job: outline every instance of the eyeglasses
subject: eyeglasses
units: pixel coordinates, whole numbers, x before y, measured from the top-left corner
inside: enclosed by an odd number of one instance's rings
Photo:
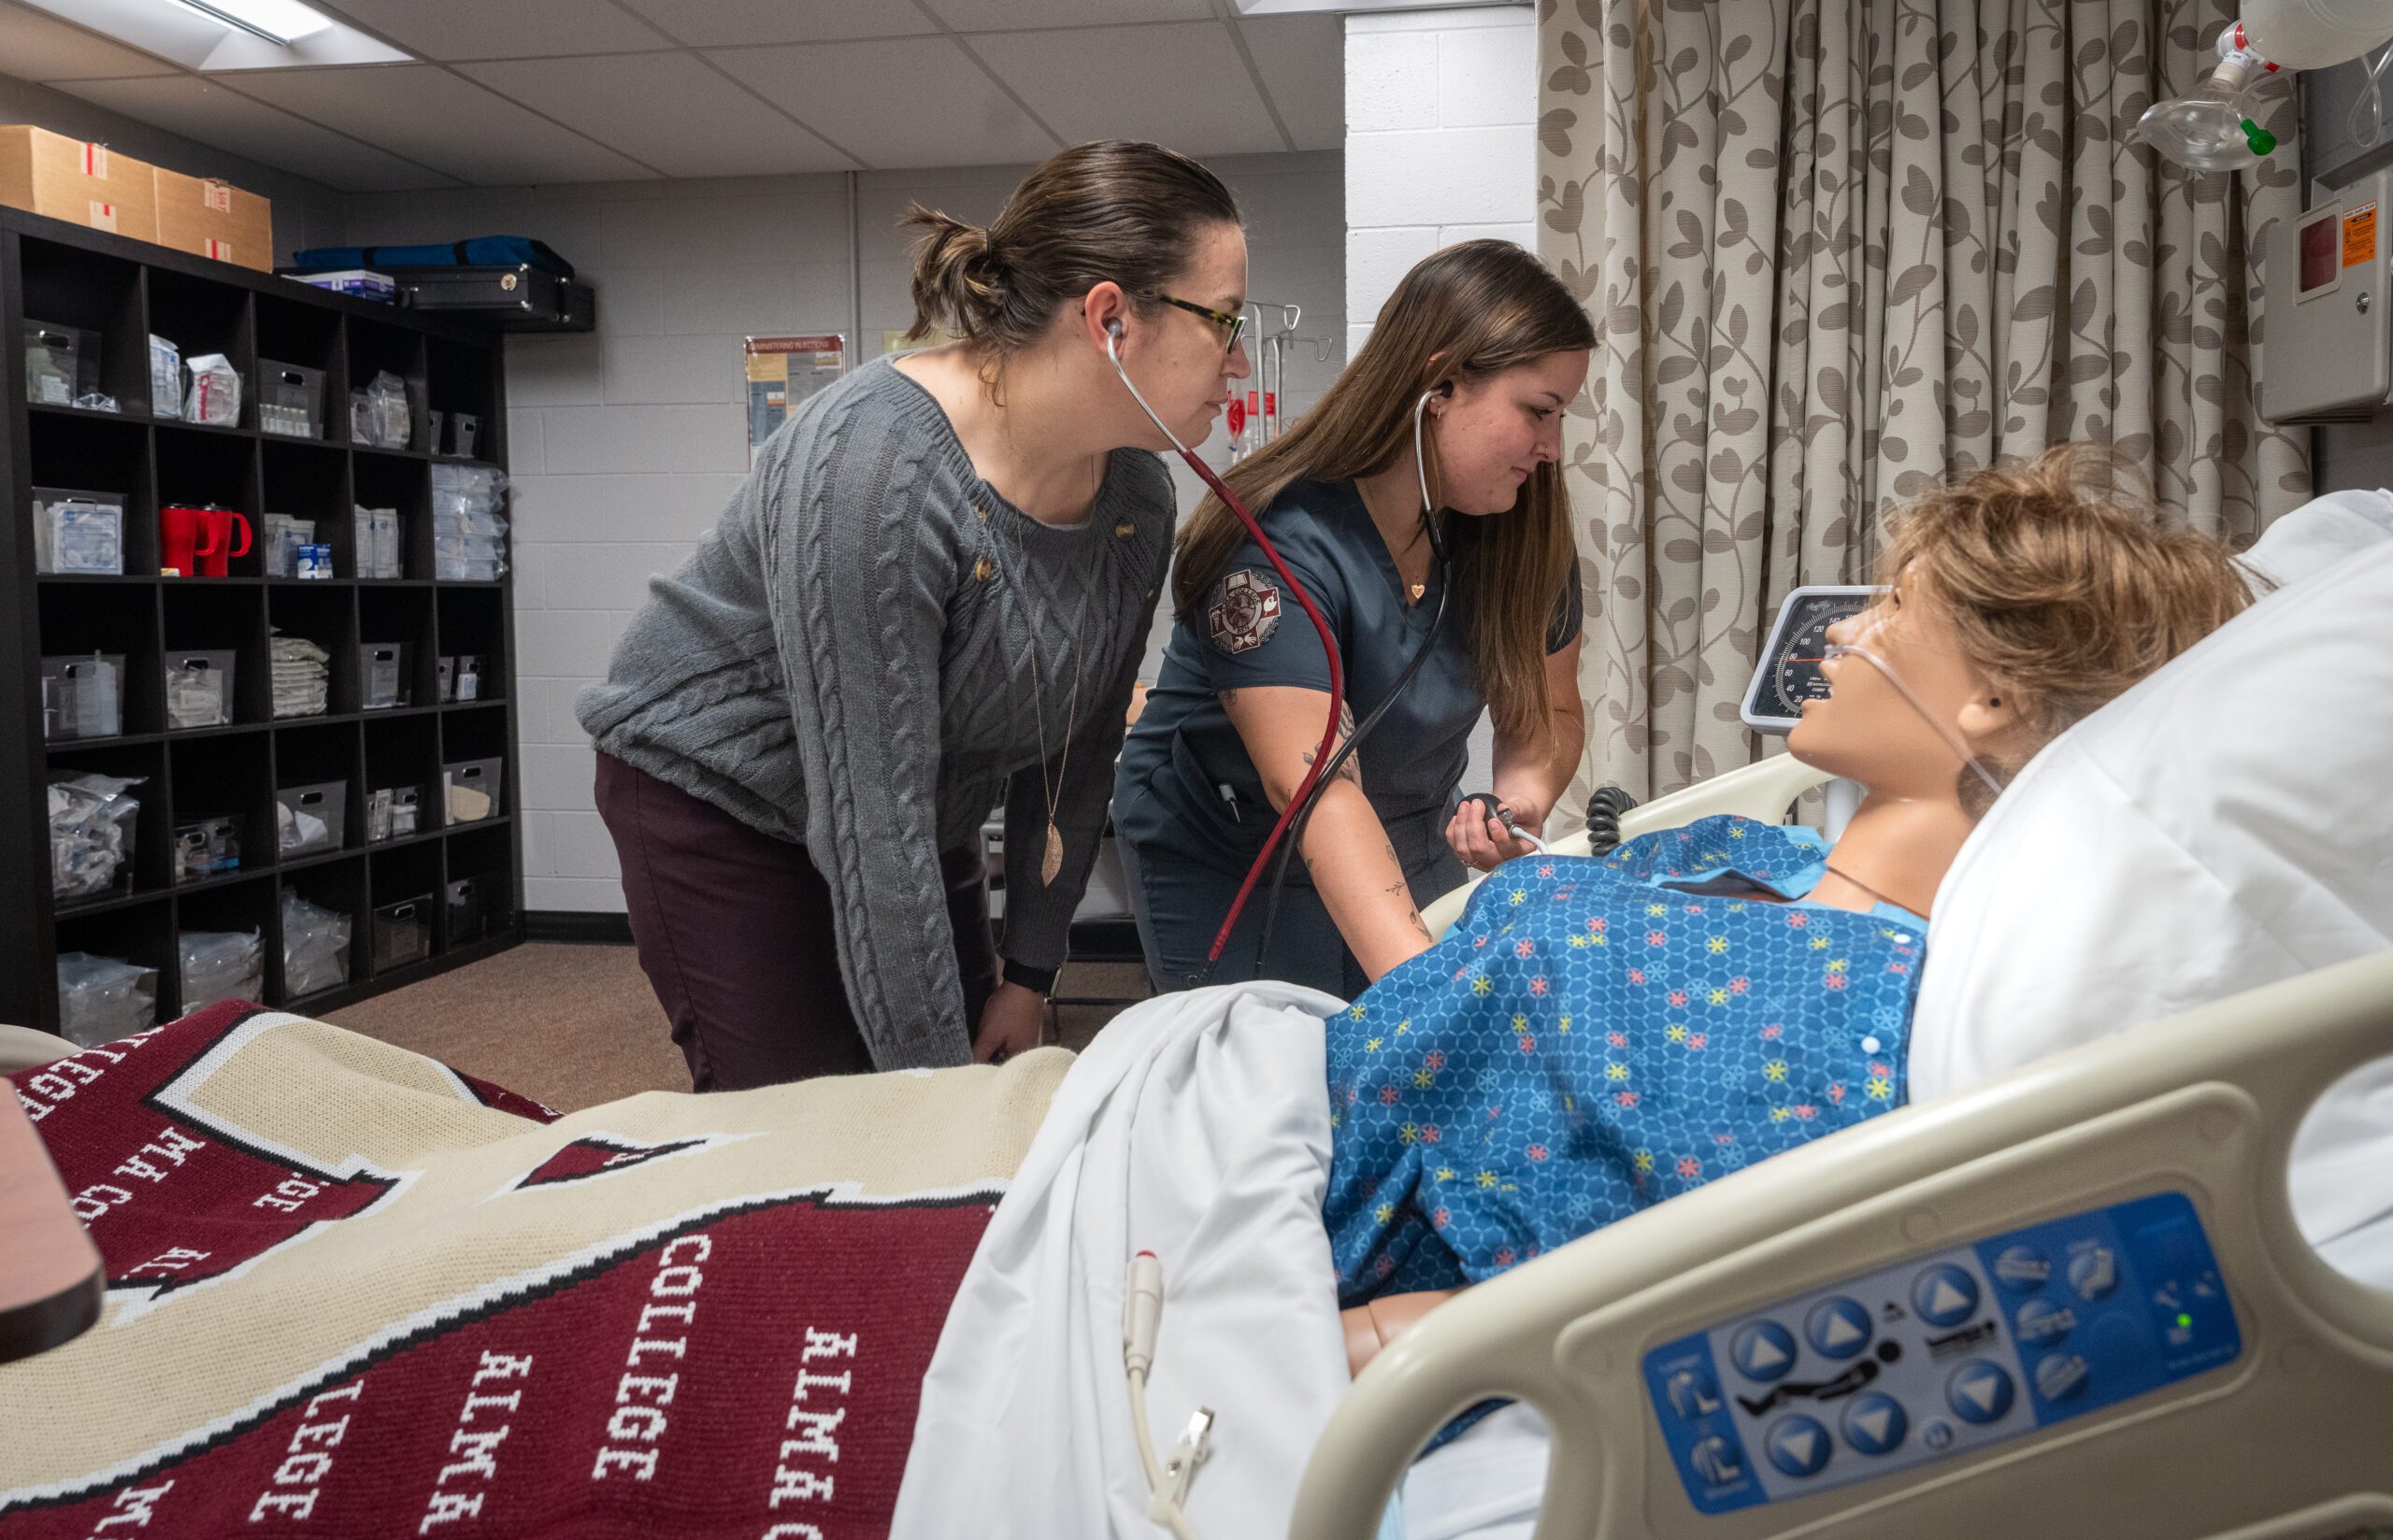
[[[1243,334],[1246,319],[1243,314],[1229,314],[1155,292],[1150,297],[1208,320],[1225,332],[1225,354],[1235,349]]]

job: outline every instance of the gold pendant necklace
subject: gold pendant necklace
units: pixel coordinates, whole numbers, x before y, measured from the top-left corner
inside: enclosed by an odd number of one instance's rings
[[[1047,805],[1047,817],[1040,869],[1041,887],[1053,884],[1061,870],[1066,850],[1056,820],[1058,799],[1067,779],[1071,735],[1077,714],[1077,700],[1081,683],[1085,621],[1094,602],[1094,593],[1085,598],[1073,635],[1073,684],[1068,705],[1060,758],[1051,780],[1044,732],[1043,692],[1035,622],[1031,627],[1029,653],[1034,683],[1034,721],[1038,735],[1042,790]],[[1020,574],[1027,565],[1027,559],[1017,539],[1017,588],[1021,587]]]

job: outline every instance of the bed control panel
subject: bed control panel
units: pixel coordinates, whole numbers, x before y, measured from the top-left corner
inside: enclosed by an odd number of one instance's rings
[[[1691,1502],[1700,1513],[1723,1513],[1793,1498],[1945,1460],[2122,1403],[2237,1360],[2242,1337],[2211,1245],[2189,1198],[2171,1191],[1930,1253],[1742,1315],[1650,1351],[1643,1362],[1648,1398]]]

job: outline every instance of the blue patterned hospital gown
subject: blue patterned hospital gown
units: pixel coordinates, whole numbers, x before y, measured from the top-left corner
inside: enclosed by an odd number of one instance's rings
[[[1923,953],[1926,923],[1891,905],[1867,915],[1800,901],[1825,875],[1825,845],[1813,831],[1721,816],[1629,841],[1605,858],[1531,857],[1507,863],[1480,888],[1449,938],[1387,975],[1327,1025],[1334,1159],[1325,1205],[1342,1303],[1480,1281],[1662,1199],[1900,1105],[1905,1098],[1907,1037]]]

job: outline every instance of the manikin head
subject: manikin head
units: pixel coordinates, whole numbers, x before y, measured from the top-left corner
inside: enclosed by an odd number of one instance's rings
[[[2120,467],[2097,445],[2069,444],[2015,465],[1982,471],[1924,498],[1898,519],[1881,565],[1887,591],[1870,608],[1829,629],[1830,644],[1869,653],[1832,654],[1823,667],[1831,693],[1808,704],[1788,748],[1804,762],[1857,782],[1874,796],[1956,802],[1974,818],[1993,800],[1970,758],[2004,784],[2048,742],[2242,610],[2250,592],[2223,544],[2170,522],[2145,497],[2119,490]]]

